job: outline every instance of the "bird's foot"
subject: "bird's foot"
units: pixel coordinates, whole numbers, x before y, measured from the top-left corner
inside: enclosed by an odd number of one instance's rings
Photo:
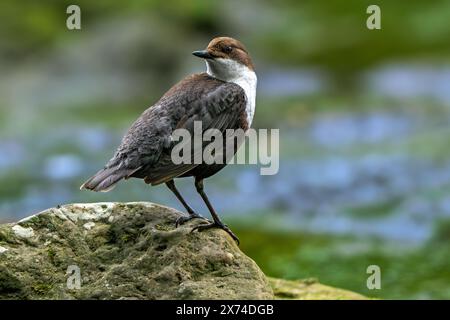
[[[227,232],[236,242],[239,245],[240,242],[239,239],[231,230],[227,225],[220,223],[212,222],[208,224],[202,224],[195,227],[190,231],[193,232],[196,230],[199,232],[209,229],[214,228],[219,228]]]
[[[175,225],[176,228],[181,225],[193,219],[201,219],[207,221],[205,222],[210,222],[209,220],[202,216],[196,213],[190,213],[189,216],[181,216],[176,220]]]

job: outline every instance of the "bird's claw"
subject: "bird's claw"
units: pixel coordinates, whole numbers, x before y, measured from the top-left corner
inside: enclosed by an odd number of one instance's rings
[[[189,216],[181,216],[177,218],[175,222],[175,226],[176,228],[181,225],[193,219],[201,219],[206,221],[209,222],[209,220],[202,216],[198,214],[194,213],[195,214],[189,214]]]
[[[205,224],[201,224],[194,227],[191,231],[192,232],[196,231],[197,230],[199,232],[209,229],[214,228],[219,228],[223,230],[229,234],[238,245],[240,244],[239,238],[234,234],[228,226],[224,224],[220,224],[215,222],[210,222],[212,223]]]

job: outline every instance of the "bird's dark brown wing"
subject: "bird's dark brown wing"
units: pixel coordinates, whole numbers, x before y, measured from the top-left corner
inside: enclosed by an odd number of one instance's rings
[[[187,110],[187,114],[183,117],[177,127],[187,129],[193,138],[194,128],[194,121],[201,121],[203,131],[214,128],[224,133],[226,129],[236,129],[244,127],[243,122],[245,113],[246,97],[242,88],[235,84],[229,83],[223,83],[213,90],[207,93],[200,99],[193,102]],[[173,146],[169,148],[165,149],[156,166],[150,169],[146,175],[146,182],[154,185],[169,181],[195,168],[199,164],[173,164],[171,157],[171,153]],[[210,142],[204,142],[200,148],[194,148],[193,141],[189,141],[192,156],[190,160],[194,159],[196,154],[203,152],[203,147]]]
[[[99,191],[107,190],[120,180],[132,177],[144,178],[148,183],[157,184],[165,182],[195,168],[196,164],[173,164],[170,155],[173,147],[172,132],[177,128],[183,128],[193,133],[194,121],[201,121],[203,130],[210,128],[216,128],[222,131],[228,128],[238,128],[245,112],[246,98],[245,93],[240,86],[215,79],[204,73],[189,76],[173,87],[153,106],[145,111],[128,130],[115,154],[102,170],[88,180],[82,187],[90,190]]]

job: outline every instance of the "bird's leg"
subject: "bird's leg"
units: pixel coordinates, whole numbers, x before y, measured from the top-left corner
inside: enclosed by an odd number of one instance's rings
[[[225,230],[239,245],[239,239],[231,230],[227,225],[223,224],[219,217],[212,206],[205,192],[204,193],[203,179],[199,179],[195,178],[195,185],[198,193],[199,193],[209,210],[213,219],[213,223],[199,225],[193,228],[192,231],[196,230],[201,231],[212,228],[219,228]]]
[[[167,187],[172,191],[188,212],[189,216],[182,216],[178,218],[177,219],[175,223],[176,227],[185,223],[193,219],[198,218],[208,221],[210,221],[196,213],[194,211],[187,203],[181,195],[175,185],[174,180],[169,180],[171,181],[166,182]]]

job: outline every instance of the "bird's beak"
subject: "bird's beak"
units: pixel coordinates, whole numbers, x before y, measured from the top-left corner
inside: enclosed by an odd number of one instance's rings
[[[201,51],[196,51],[192,52],[193,55],[204,59],[212,59],[216,58],[212,55],[206,50],[199,50]]]

